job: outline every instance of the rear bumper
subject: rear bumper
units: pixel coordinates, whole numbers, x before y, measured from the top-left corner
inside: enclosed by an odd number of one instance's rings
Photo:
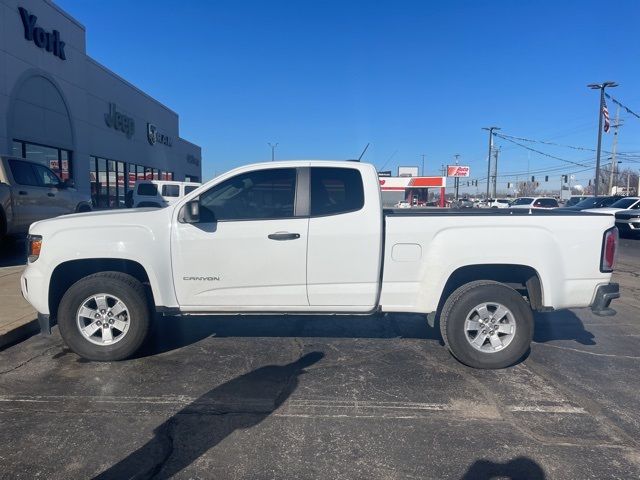
[[[601,285],[597,288],[594,300],[591,306],[591,309],[593,313],[599,316],[611,316],[616,314],[616,311],[609,307],[612,300],[620,297],[619,288],[619,284],[615,283],[608,283],[610,284]]]

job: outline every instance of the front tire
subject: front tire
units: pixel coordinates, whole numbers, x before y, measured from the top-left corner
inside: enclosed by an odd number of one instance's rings
[[[144,286],[132,276],[118,272],[101,272],[83,278],[75,283],[66,291],[59,305],[57,319],[61,335],[68,347],[80,356],[90,360],[103,361],[114,361],[128,358],[136,352],[145,340],[149,330],[150,316]]]
[[[443,339],[453,355],[461,362],[473,368],[490,369],[504,368],[512,365],[522,358],[529,348],[533,337],[533,314],[529,305],[518,292],[504,284],[486,280],[482,280],[469,283],[460,287],[451,294],[444,304],[440,317],[440,326]]]

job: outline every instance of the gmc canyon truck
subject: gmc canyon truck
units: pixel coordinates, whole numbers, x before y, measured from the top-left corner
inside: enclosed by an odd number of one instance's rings
[[[502,368],[517,362],[528,350],[534,330],[533,312],[590,306],[597,315],[613,315],[609,302],[619,296],[617,284],[610,282],[618,240],[613,216],[572,212],[502,209],[473,210],[417,209],[382,210],[377,170],[371,165],[353,162],[296,161],[258,164],[232,170],[208,182],[167,208],[76,214],[35,223],[30,227],[28,264],[21,278],[22,293],[38,312],[42,330],[48,334],[54,316],[66,345],[78,354],[90,360],[113,361],[131,356],[142,345],[154,314],[191,315],[238,313],[346,314],[372,314],[378,312],[436,313],[444,342],[459,361],[476,368]]]

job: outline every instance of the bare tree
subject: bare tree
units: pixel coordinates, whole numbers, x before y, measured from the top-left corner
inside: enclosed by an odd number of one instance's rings
[[[601,184],[598,192],[604,195],[608,195],[612,193],[609,189],[610,179],[611,175],[613,175],[613,181],[610,182],[613,187],[622,187],[626,188],[628,182],[631,190],[631,194],[635,194],[638,184],[638,172],[633,170],[630,168],[626,168],[612,173],[610,165],[600,169],[600,174]],[[593,184],[584,190],[587,190],[591,193],[593,193]]]
[[[518,196],[531,196],[535,194],[538,187],[537,182],[522,181],[524,182],[518,182],[517,186]]]

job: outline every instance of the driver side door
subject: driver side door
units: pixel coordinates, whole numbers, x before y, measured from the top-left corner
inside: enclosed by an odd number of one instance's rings
[[[266,168],[239,174],[212,187],[199,196],[200,221],[196,224],[176,222],[172,231],[172,254],[175,291],[181,309],[185,311],[276,311],[297,310],[308,306],[306,287],[306,271],[307,240],[309,219],[306,212],[296,204],[299,171],[295,168]]]

